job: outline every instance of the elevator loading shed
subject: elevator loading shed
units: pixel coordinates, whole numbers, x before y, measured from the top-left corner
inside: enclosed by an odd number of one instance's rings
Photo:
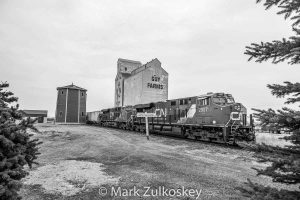
[[[47,121],[47,117],[48,111],[46,110],[20,110],[21,114],[22,112],[23,118],[31,117],[29,118],[37,119],[36,123],[46,123]]]

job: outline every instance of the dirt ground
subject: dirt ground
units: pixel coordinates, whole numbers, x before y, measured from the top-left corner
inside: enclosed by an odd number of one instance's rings
[[[251,167],[261,168],[265,166],[255,161],[250,151],[215,144],[191,141],[161,136],[151,136],[148,142],[144,134],[134,132],[84,125],[57,125],[45,124],[36,126],[41,132],[35,134],[34,138],[39,138],[43,143],[40,147],[41,154],[37,160],[40,164],[28,170],[30,174],[24,180],[24,186],[20,193],[25,200],[56,199],[159,199],[245,199],[235,187],[242,186],[248,177],[253,181],[266,185],[274,185],[269,178],[261,176],[257,177],[255,171]]]

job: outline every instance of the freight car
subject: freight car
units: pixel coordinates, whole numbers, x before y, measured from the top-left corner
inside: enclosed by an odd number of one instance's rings
[[[94,111],[92,112],[87,112],[87,122],[91,124],[97,123],[99,120],[100,113],[101,114],[103,113],[100,111]]]
[[[163,102],[159,102],[122,107],[118,107],[102,110],[98,117],[98,123],[102,126],[113,127],[137,131],[145,132],[145,119],[143,118],[137,117],[137,113],[155,113],[155,117],[149,118],[149,131],[164,134],[171,134],[180,135],[186,138],[191,138],[199,140],[211,141],[232,144],[236,144],[237,141],[254,141],[255,137],[252,117],[250,114],[250,123],[247,122],[247,109],[240,103],[236,103],[232,95],[223,93],[206,93],[208,94],[198,96],[169,100]]]

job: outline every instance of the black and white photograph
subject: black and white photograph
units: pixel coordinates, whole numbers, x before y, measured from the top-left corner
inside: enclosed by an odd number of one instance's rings
[[[0,0],[0,200],[150,200],[300,200],[300,0],[78,0]]]

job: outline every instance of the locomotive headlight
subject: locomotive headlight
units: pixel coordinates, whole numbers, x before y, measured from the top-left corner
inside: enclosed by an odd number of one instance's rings
[[[216,121],[214,120],[211,122],[214,124],[216,124]]]

